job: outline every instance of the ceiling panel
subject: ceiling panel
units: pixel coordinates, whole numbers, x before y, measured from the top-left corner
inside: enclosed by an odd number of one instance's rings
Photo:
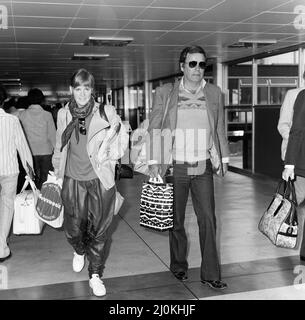
[[[0,38],[8,37],[12,37],[14,40],[14,30],[13,28],[10,28],[6,29],[0,29]]]
[[[248,23],[236,23],[238,24],[231,25],[231,26],[224,29],[227,32],[254,32],[252,33],[267,32],[272,30],[276,30],[276,28],[283,25],[277,24],[266,24],[252,23],[254,24]]]
[[[17,42],[31,42],[60,43],[66,31],[65,29],[53,29],[51,33],[49,29],[37,29],[15,28],[16,38]]]
[[[195,40],[202,38],[205,34],[209,34],[210,33],[198,32],[181,32],[171,31],[173,32],[169,32],[157,40],[159,44],[179,45],[186,45]]]
[[[253,35],[250,33],[246,33],[248,32],[242,33],[236,33],[222,32],[218,32],[204,37],[203,37],[196,42],[200,43],[203,47],[206,45],[212,45],[216,46],[220,48],[225,47],[234,43],[238,41],[239,39],[247,37]],[[193,41],[192,44],[196,44]]]
[[[293,22],[296,16],[296,14],[291,13],[265,12],[247,20],[243,22],[252,23],[260,23],[269,24],[267,23],[276,24],[288,24]]]
[[[165,20],[170,21],[174,20],[178,21],[182,21],[182,22],[190,19],[205,11],[203,10],[196,10],[190,9],[192,10],[178,9],[173,9],[147,8],[143,13],[138,16],[137,15],[137,19],[141,20]]]
[[[82,6],[77,15],[78,18],[86,18],[95,20],[98,19],[114,20],[117,19],[132,19],[138,15],[143,9],[144,8],[139,7],[120,7],[100,6]]]
[[[55,4],[80,4],[84,1],[82,0],[20,0],[16,1],[12,0],[12,2],[17,3],[17,2],[20,3],[43,3],[52,5]]]
[[[305,33],[305,29],[296,29],[293,24],[286,24],[288,25],[283,25],[275,27],[272,30],[272,32],[278,33],[295,34],[301,34]]]
[[[192,20],[197,21],[205,21],[228,22],[240,22],[251,17],[260,13],[260,12],[272,9],[274,7],[287,2],[287,0],[279,0],[257,1],[250,1],[244,2],[240,0],[231,0],[229,1],[225,1],[216,6],[212,9],[207,11],[200,16]]]
[[[129,21],[129,19],[112,19],[114,20],[108,19],[101,19],[80,18],[73,20],[73,22],[70,28],[75,28],[94,29],[96,28],[101,29],[120,29],[126,25]]]
[[[203,1],[193,0],[155,0],[151,5],[151,7],[158,7],[179,8],[183,8],[190,9],[188,8],[204,9],[208,9],[224,1],[222,0],[207,0]]]
[[[299,5],[305,5],[304,0],[295,0],[293,1],[288,1],[285,3],[280,5],[275,8],[270,10],[271,11],[282,12],[293,13],[296,6]]]
[[[274,39],[278,41],[285,38],[289,37],[289,34],[273,33],[258,33],[260,34],[250,35],[252,36],[243,37],[243,39],[254,39],[260,41],[258,40]]]
[[[181,22],[173,21],[167,21],[163,20],[159,21],[153,20],[155,21],[147,20],[132,20],[126,27],[126,29],[146,30],[170,30],[174,28],[175,28],[181,24]]]
[[[60,17],[52,18],[45,18],[33,17],[15,16],[14,19],[14,26],[17,27],[31,27],[52,28],[68,28],[72,22],[73,20],[72,18],[68,19],[69,18],[58,18]]]
[[[153,0],[84,0],[84,3],[87,4],[107,5],[112,6],[134,6],[145,7],[149,5],[152,1]]]
[[[165,32],[161,31],[148,31],[144,32],[140,31],[130,31],[122,30],[116,34],[119,37],[133,37],[134,39],[135,40],[131,43],[134,45],[138,44],[142,45],[145,44],[149,45],[157,41],[157,39]]]
[[[217,22],[219,23],[207,22],[201,22],[203,21],[197,22],[193,21],[189,21],[181,24],[176,29],[176,30],[195,31],[204,31],[204,32],[208,31],[212,32],[217,31],[219,31],[232,25],[231,23]]]
[[[37,4],[33,3],[29,3],[23,2],[25,3],[13,2],[13,14],[16,15],[33,17],[31,16],[50,17],[74,17],[76,13],[79,8],[79,5],[54,4],[43,4],[41,3]]]

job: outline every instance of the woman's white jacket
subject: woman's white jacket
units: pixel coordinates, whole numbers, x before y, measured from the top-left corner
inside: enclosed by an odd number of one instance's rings
[[[118,159],[122,157],[128,145],[129,140],[129,136],[119,116],[118,116],[114,107],[110,105],[105,105],[105,111],[108,121],[100,116],[99,108],[99,104],[96,103],[93,109],[93,115],[88,129],[86,150],[94,170],[103,185],[107,189],[112,188],[115,184],[115,165]],[[55,173],[58,178],[64,178],[65,169],[67,158],[67,152],[70,143],[69,141],[60,153],[61,143],[61,138],[62,134],[72,119],[72,117],[67,104],[65,107],[59,110],[57,120],[56,145],[52,159],[52,163],[54,168]],[[114,130],[109,130],[118,126],[120,129],[113,139],[113,131]],[[99,152],[101,149],[105,150],[109,149],[107,156],[103,155]],[[111,144],[109,141],[109,135],[112,135]],[[109,148],[105,144],[109,144]]]

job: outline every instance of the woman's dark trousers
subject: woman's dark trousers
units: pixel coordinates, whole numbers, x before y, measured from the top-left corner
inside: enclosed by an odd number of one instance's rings
[[[76,253],[80,255],[86,254],[89,264],[88,270],[90,278],[92,274],[98,274],[102,276],[106,257],[110,244],[109,227],[113,218],[115,199],[115,186],[108,190],[105,189],[98,178],[87,181],[78,181],[65,176],[62,191],[62,196],[64,207],[64,228],[68,241],[73,247]]]

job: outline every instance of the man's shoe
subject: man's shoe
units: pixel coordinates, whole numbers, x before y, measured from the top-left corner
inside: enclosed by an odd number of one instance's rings
[[[305,261],[305,256],[300,255],[300,259],[301,261]]]
[[[75,252],[74,251],[73,264],[73,271],[75,272],[79,272],[83,269],[85,262],[85,255],[79,255]]]
[[[89,281],[89,285],[92,290],[94,295],[99,297],[102,296],[106,295],[106,289],[103,283],[103,282],[98,274],[92,274],[92,275]]]
[[[11,251],[8,256],[3,258],[0,258],[0,263],[2,263],[10,258],[11,258],[12,254],[11,255]]]
[[[186,281],[188,278],[187,273],[183,271],[175,273],[174,272],[174,276],[179,280],[182,281]]]
[[[204,284],[208,284],[207,285],[214,289],[221,290],[225,289],[226,287],[227,289],[227,284],[219,280],[202,280],[200,281]]]

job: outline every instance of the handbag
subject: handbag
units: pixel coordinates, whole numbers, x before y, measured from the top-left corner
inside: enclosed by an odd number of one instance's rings
[[[115,180],[119,180],[123,178],[130,179],[134,178],[133,177],[133,169],[129,166],[125,164],[121,164],[121,160],[118,160],[118,163],[116,164],[115,171]]]
[[[294,184],[289,178],[288,182],[281,180],[278,185],[274,196],[266,211],[264,213],[259,223],[258,228],[272,243],[278,247],[289,248],[295,248],[297,243],[298,227],[298,222],[296,209],[297,205]],[[280,192],[281,188],[284,183],[284,192]]]
[[[32,179],[28,175],[24,178],[26,179],[20,193],[16,195],[14,202],[13,230],[14,235],[27,234],[40,234],[44,226],[44,222],[38,219],[36,215],[36,205],[38,190],[35,185]],[[25,190],[30,183],[31,190]]]
[[[161,177],[159,175],[158,179],[151,179],[147,182],[143,182],[140,203],[140,225],[144,227],[159,231],[165,231],[171,229],[173,226],[173,183],[164,183]]]
[[[63,214],[64,209],[61,197],[62,179],[57,179],[53,171],[49,171],[48,177],[46,181],[42,185],[40,194],[39,194],[36,206],[36,213],[38,218],[49,225],[55,228],[59,228],[62,226],[64,218],[64,212]]]

